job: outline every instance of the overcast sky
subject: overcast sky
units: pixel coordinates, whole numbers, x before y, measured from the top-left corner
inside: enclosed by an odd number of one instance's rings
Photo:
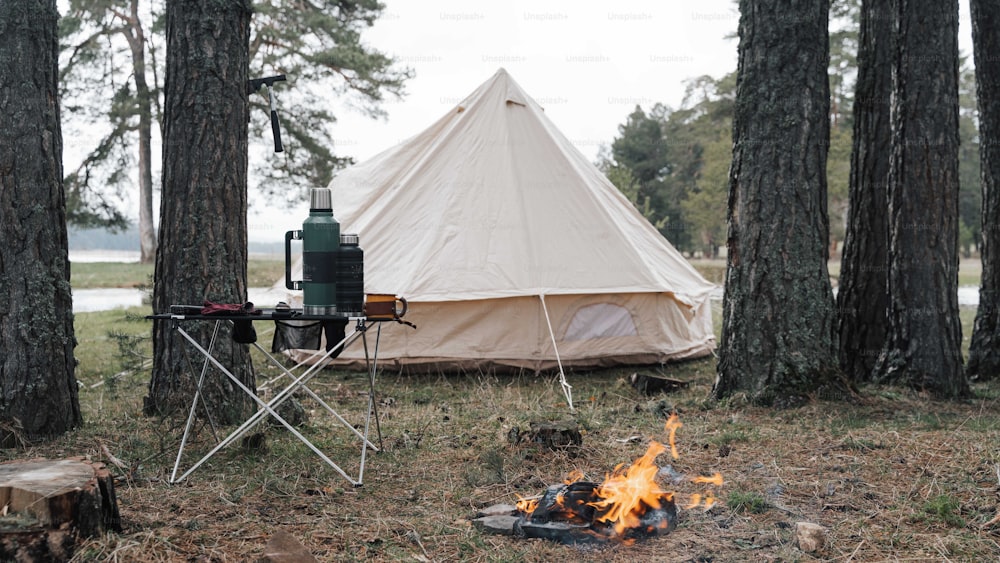
[[[339,112],[335,135],[338,151],[364,159],[423,130],[502,67],[534,98],[562,131],[587,157],[595,158],[599,144],[611,142],[618,127],[637,104],[647,109],[659,101],[676,107],[682,101],[685,79],[703,75],[719,76],[736,69],[736,41],[723,39],[736,30],[739,16],[730,0],[586,2],[540,1],[473,2],[453,0],[422,1],[388,0],[383,18],[367,34],[367,43],[393,56],[415,71],[404,99],[385,104],[389,120],[377,123],[356,114]]]

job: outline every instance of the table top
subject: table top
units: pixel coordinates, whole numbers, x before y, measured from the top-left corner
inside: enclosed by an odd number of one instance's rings
[[[307,314],[301,309],[291,309],[283,311],[277,311],[272,308],[260,308],[258,314],[250,314],[239,312],[228,313],[224,312],[215,313],[206,315],[200,313],[201,306],[173,306],[172,309],[177,308],[181,312],[160,313],[149,315],[144,318],[154,320],[176,320],[181,321],[192,320],[203,320],[207,321],[222,320],[301,321],[314,320],[318,321],[337,320],[378,320],[380,319],[368,319],[362,316],[350,316],[339,314]]]

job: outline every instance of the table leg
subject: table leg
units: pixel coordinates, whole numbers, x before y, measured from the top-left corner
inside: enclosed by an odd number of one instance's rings
[[[202,387],[208,369],[209,361],[206,359],[203,364],[192,403],[186,423],[182,439],[172,472],[170,481],[173,482],[179,467],[181,457],[192,427]],[[209,350],[213,349],[219,329],[219,322],[217,321],[210,341]],[[206,412],[209,416],[211,422],[211,415],[205,405]],[[174,329],[180,329],[175,324]],[[214,422],[212,426],[214,434]]]
[[[191,336],[181,328],[177,327],[178,332],[206,357],[206,361],[210,362],[228,377],[260,406],[259,410],[242,425],[178,478],[171,477],[171,483],[181,481],[214,455],[259,422],[266,414],[270,414],[329,465],[355,486],[361,486],[361,473],[357,482],[353,479],[275,411],[274,408],[299,388],[304,388],[314,395],[305,383],[318,372],[318,364],[313,366],[267,403],[263,401],[217,360]],[[322,360],[326,359],[338,346],[345,346],[357,338],[359,332],[364,335],[364,326],[359,322],[360,330],[345,338],[341,344],[332,348]],[[362,435],[364,442],[362,446],[362,471],[363,473],[364,455],[368,445],[375,446]],[[358,435],[358,431],[337,415],[338,419]],[[369,415],[370,417],[372,396],[369,400]],[[180,452],[178,453],[178,465],[180,457]]]

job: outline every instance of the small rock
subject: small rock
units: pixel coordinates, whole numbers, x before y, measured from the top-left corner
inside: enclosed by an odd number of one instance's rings
[[[265,452],[268,450],[266,436],[263,432],[259,432],[248,436],[243,437],[241,441],[241,447],[246,450],[252,451]]]
[[[294,397],[290,397],[284,401],[277,407],[276,412],[287,422],[293,427],[300,428],[308,422],[309,418],[308,413],[301,403]],[[269,416],[269,421],[273,427],[282,427],[283,425],[274,418]]]
[[[494,516],[487,516],[473,520],[473,525],[479,530],[502,535],[514,535],[514,524],[520,520],[517,516],[509,515],[496,515]]]
[[[483,508],[477,511],[477,517],[492,516],[507,516],[514,515],[517,509],[514,505],[502,503]]]
[[[316,563],[317,561],[313,555],[295,537],[284,531],[278,530],[271,538],[265,548],[263,557],[260,560],[261,563]]]
[[[799,549],[806,552],[814,552],[823,548],[825,544],[825,529],[821,526],[808,522],[796,522],[795,526],[796,532],[796,539]]]

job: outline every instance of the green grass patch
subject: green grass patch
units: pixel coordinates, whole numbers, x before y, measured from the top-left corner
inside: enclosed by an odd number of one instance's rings
[[[155,270],[153,264],[111,262],[72,262],[71,267],[71,286],[75,289],[120,288],[136,288],[148,286]],[[284,274],[284,262],[279,260],[250,259],[247,264],[248,287],[269,287]]]
[[[864,413],[851,411],[845,411],[834,418],[830,424],[830,430],[833,436],[838,437],[848,433],[853,430],[866,429],[872,425],[872,419]]]
[[[153,264],[109,262],[72,262],[70,266],[71,274],[71,286],[75,289],[118,288],[135,288],[147,285],[153,273]]]
[[[151,332],[151,322],[142,317],[151,313],[149,307],[133,307],[133,308],[78,314],[74,318],[74,327],[77,343],[74,354],[78,361],[76,378],[85,384],[92,384],[111,376],[123,370],[137,368],[151,357],[151,345],[147,339]]]
[[[721,446],[741,442],[747,442],[750,440],[750,436],[746,431],[740,430],[731,430],[729,431],[725,431],[717,436],[713,436],[709,438],[710,443]]]
[[[959,264],[958,281],[958,286],[970,286],[979,287],[981,281],[982,267],[982,261],[978,258],[971,258],[969,259],[962,259]]]
[[[733,491],[728,494],[726,501],[726,505],[735,513],[744,513],[761,514],[767,511],[770,506],[762,495],[758,493],[750,491]]]
[[[938,520],[952,527],[965,527],[966,521],[958,515],[960,504],[956,499],[948,495],[940,495],[930,499],[923,504],[922,511],[923,515],[933,520]]]
[[[884,444],[875,441],[870,439],[849,436],[842,442],[841,447],[846,450],[850,450],[862,452],[885,448]]]
[[[726,263],[725,259],[721,259],[709,260],[705,259],[697,260],[692,259],[691,263],[699,273],[709,281],[720,286],[724,283],[726,268]]]
[[[965,429],[976,432],[993,432],[1000,431],[1000,417],[991,414],[989,415],[984,414],[984,415],[972,417],[963,423],[962,427]]]
[[[945,430],[948,426],[945,421],[942,413],[936,413],[931,412],[927,413],[916,413],[909,417],[909,422],[908,426],[912,428],[916,427],[922,430],[933,431]]]

